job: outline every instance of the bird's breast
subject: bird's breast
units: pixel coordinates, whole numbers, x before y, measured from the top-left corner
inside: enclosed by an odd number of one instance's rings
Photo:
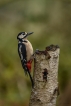
[[[28,41],[23,43],[27,46],[26,47],[27,59],[28,62],[33,54],[33,48],[31,43],[27,40]]]

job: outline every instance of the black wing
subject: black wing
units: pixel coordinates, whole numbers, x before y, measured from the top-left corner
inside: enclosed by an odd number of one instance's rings
[[[26,68],[25,65],[27,64],[26,55],[26,48],[24,44],[23,43],[19,43],[18,46],[18,52],[21,60],[22,66],[23,67],[26,74],[27,74]]]
[[[26,48],[24,44],[20,43],[18,45],[18,52],[21,60],[26,59]]]

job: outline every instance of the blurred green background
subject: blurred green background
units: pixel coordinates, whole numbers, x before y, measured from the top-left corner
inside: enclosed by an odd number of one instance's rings
[[[71,1],[69,0],[0,0],[0,106],[28,106],[29,102],[30,95],[31,91],[31,83],[29,79],[30,78],[25,77],[24,72],[21,65],[19,57],[17,51],[17,43],[18,43],[16,38],[18,33],[22,31],[24,31],[28,32],[32,31],[35,33],[34,34],[27,38],[31,41],[35,52],[35,48],[36,49],[44,50],[45,47],[51,44],[58,44],[60,47],[60,53],[59,72],[59,83],[60,91],[62,92],[66,86],[67,83],[71,76]]]

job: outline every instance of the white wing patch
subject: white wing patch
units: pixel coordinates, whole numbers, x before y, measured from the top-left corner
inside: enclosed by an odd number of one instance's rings
[[[23,56],[21,51],[22,45],[20,45],[19,50],[21,58],[21,60],[23,60]]]

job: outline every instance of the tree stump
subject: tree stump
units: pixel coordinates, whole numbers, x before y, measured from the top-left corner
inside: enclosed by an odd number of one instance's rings
[[[60,50],[58,46],[56,45],[51,45],[47,47],[46,48],[44,51],[41,51],[37,50],[35,54],[34,65],[34,78],[33,76],[34,84],[34,88],[32,88],[31,96],[30,98],[30,102],[29,106],[54,106],[56,105],[56,101],[58,89],[58,68],[59,56],[59,52]]]

